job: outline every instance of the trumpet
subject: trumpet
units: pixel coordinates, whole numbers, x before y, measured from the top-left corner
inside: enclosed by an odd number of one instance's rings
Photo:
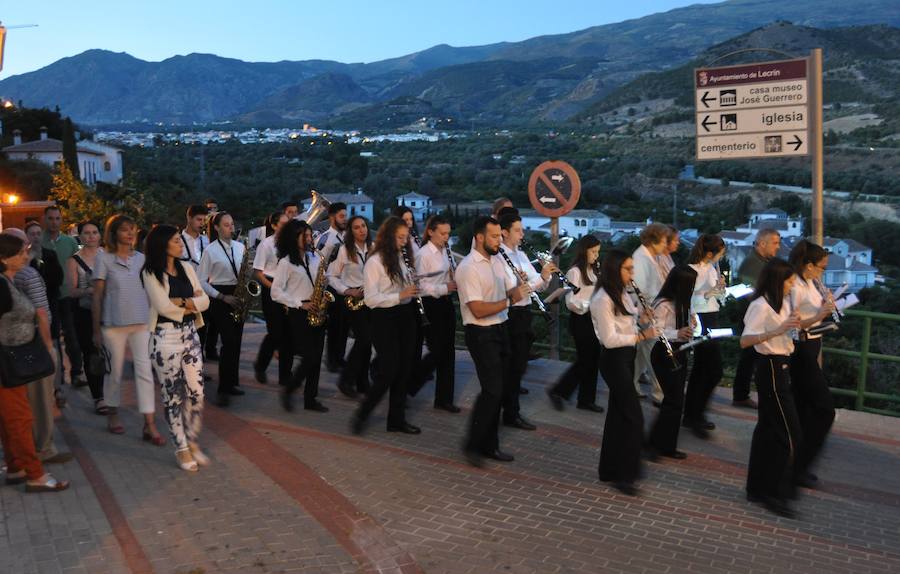
[[[643,309],[651,319],[651,324],[654,328],[658,328],[653,311],[648,304],[633,280],[631,282],[631,286]],[[681,366],[677,359],[673,348],[668,340],[663,333],[660,333],[658,340],[664,347],[667,355],[670,359],[672,363],[672,370],[679,370]]]
[[[512,270],[520,284],[528,286],[528,281],[527,276],[524,271],[518,268],[501,247],[499,253],[507,264]],[[547,310],[545,304],[538,294],[533,291],[530,291],[530,297],[533,303],[537,306],[541,313],[541,316],[549,323],[553,322],[553,317]]]

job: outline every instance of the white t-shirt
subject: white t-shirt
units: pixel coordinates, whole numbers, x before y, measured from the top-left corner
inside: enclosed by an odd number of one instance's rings
[[[781,307],[781,311],[777,313],[763,296],[752,301],[746,312],[744,319],[744,329],[741,335],[758,335],[776,330],[789,317],[791,312],[790,305],[786,297]],[[791,355],[794,349],[794,344],[789,331],[761,343],[754,345],[754,349],[760,354],[771,355]]]

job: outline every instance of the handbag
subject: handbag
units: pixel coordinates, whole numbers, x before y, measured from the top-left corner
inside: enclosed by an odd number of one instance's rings
[[[90,353],[88,361],[88,369],[91,375],[96,376],[101,376],[109,374],[111,371],[111,359],[109,351],[107,350],[105,346],[101,346],[100,348]]]
[[[0,380],[4,387],[11,388],[27,384],[55,374],[55,365],[49,352],[39,334],[36,333],[31,342],[20,345],[10,346],[0,345]]]

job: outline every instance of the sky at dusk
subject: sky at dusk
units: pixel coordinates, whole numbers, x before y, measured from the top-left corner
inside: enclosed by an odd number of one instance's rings
[[[628,3],[597,0],[548,1],[544,0],[329,0],[258,0],[254,2],[229,0],[157,0],[152,2],[123,0],[83,0],[79,2],[48,0],[37,2],[3,2],[0,6],[0,20],[6,25],[39,24],[37,28],[11,29],[7,37],[4,64],[0,79],[41,68],[57,60],[95,48],[127,53],[150,62],[195,52],[208,53],[250,61],[325,59],[348,63],[376,61],[412,53],[439,44],[466,46],[521,40],[540,35],[571,32],[593,26],[621,21],[692,4],[714,3],[720,0],[636,0]]]

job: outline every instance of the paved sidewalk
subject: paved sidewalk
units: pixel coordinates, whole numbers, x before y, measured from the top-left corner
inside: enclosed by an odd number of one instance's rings
[[[533,361],[525,381],[532,393],[522,397],[523,413],[540,427],[534,432],[503,429],[500,443],[517,457],[514,463],[476,469],[466,465],[459,448],[478,386],[468,354],[457,352],[457,395],[464,412],[456,415],[431,409],[432,385],[410,402],[409,419],[424,429],[420,436],[385,433],[384,405],[380,407],[366,436],[351,436],[348,422],[356,403],[335,394],[334,376],[323,372],[321,396],[331,413],[285,412],[278,407],[276,386],[253,383],[251,364],[261,337],[261,326],[248,326],[242,357],[242,386],[248,391],[227,410],[207,405],[203,441],[214,464],[192,475],[176,468],[171,446],[157,448],[140,440],[141,422],[130,391],[125,393],[125,436],[106,433],[103,418],[93,414],[87,390],[70,391],[70,404],[59,423],[57,445],[72,448],[76,460],[50,470],[74,485],[62,494],[27,495],[18,487],[0,487],[0,573],[146,573],[413,572],[443,573],[752,572],[898,572],[900,561],[900,419],[841,410],[819,471],[822,488],[801,493],[796,521],[775,517],[744,500],[743,486],[755,412],[731,408],[726,389],[715,397],[712,416],[718,427],[711,442],[682,433],[679,446],[690,454],[685,461],[648,464],[640,498],[625,497],[596,480],[598,450],[604,416],[570,408],[561,413],[553,411],[542,391],[561,371],[562,363]],[[645,414],[649,424],[656,412],[647,404]],[[598,403],[606,404],[603,385]]]

